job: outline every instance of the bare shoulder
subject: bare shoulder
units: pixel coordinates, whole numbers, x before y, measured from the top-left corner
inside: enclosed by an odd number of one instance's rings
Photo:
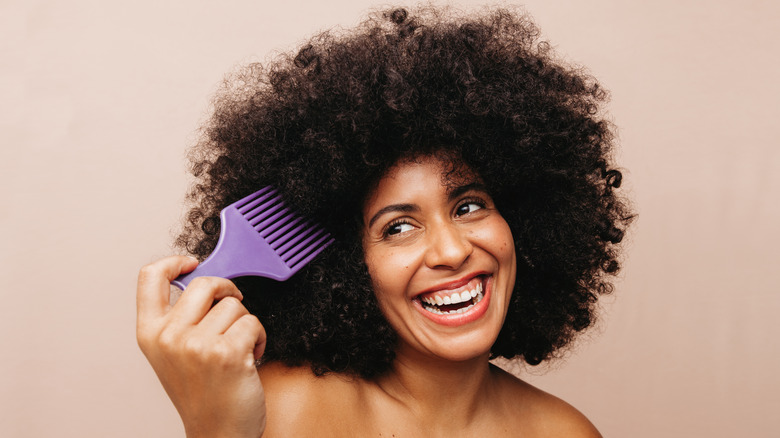
[[[521,407],[525,421],[524,427],[530,426],[529,436],[558,437],[585,438],[603,438],[595,426],[578,410],[568,403],[559,398],[540,389],[502,370],[498,370],[505,387],[511,389],[512,405]]]
[[[265,392],[267,413],[266,428],[263,438],[314,436],[329,436],[329,432],[341,429],[344,416],[337,414],[354,410],[357,393],[355,379],[337,374],[315,375],[308,366],[289,367],[279,363],[266,363],[258,371]]]

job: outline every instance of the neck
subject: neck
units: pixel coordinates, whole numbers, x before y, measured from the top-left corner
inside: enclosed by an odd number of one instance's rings
[[[480,409],[488,405],[486,401],[490,399],[494,389],[488,353],[465,361],[434,360],[400,348],[391,372],[379,378],[376,382],[380,389],[397,402],[428,422],[443,422],[451,426],[462,427],[472,422]]]

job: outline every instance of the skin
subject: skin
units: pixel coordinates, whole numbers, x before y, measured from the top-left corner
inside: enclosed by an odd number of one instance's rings
[[[260,323],[239,301],[244,297],[229,280],[209,277],[198,278],[192,281],[175,305],[170,305],[170,282],[180,274],[193,270],[197,265],[197,261],[188,257],[175,256],[163,259],[142,268],[138,278],[137,301],[137,341],[155,371],[181,417],[188,437],[259,437],[265,426],[265,396],[254,362],[256,357],[261,357],[265,344],[265,331]]]
[[[398,361],[405,362],[411,360],[432,364],[437,368],[456,362],[475,360],[483,363],[503,324],[515,278],[516,261],[511,231],[478,180],[469,177],[443,186],[439,161],[428,158],[422,161],[402,163],[389,171],[369,198],[364,209],[364,223],[369,224],[365,229],[363,243],[367,264],[378,300],[384,314],[399,336]],[[465,324],[445,325],[431,319],[429,312],[423,310],[416,297],[422,293],[444,296],[470,287],[456,287],[465,280],[482,284],[488,306],[483,315]]]
[[[243,309],[240,292],[228,281],[213,278],[193,281],[174,307],[168,303],[169,282],[180,273],[194,269],[195,262],[182,257],[165,259],[144,268],[139,277],[138,302],[138,340],[181,416],[188,436],[275,437],[327,436],[426,437],[520,436],[527,437],[601,437],[589,421],[573,407],[489,364],[489,351],[501,328],[515,281],[515,253],[510,229],[476,176],[469,172],[444,185],[441,162],[429,156],[399,163],[382,178],[363,206],[365,257],[381,309],[399,336],[399,345],[392,371],[373,381],[332,373],[317,378],[308,367],[291,368],[272,362],[255,371],[253,361],[262,354],[265,338],[261,323]],[[441,295],[472,288],[481,283],[484,298],[461,316],[433,316],[422,306],[420,297]]]

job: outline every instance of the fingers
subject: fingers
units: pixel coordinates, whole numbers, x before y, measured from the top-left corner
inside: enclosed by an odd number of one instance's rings
[[[253,352],[253,359],[258,359],[262,356],[266,343],[266,333],[264,328],[258,319],[253,315],[247,313],[235,321],[227,330],[224,334],[224,336],[237,344],[245,346]]]
[[[243,295],[231,281],[225,279],[214,277],[198,277],[191,282],[185,290],[173,308],[169,311],[169,317],[171,322],[178,325],[190,325],[199,323],[210,310],[214,302],[230,297],[239,301],[243,299]]]
[[[203,318],[198,325],[209,332],[221,334],[225,333],[231,325],[244,315],[249,314],[248,310],[244,307],[238,299],[234,297],[225,297],[212,307],[208,313]]]
[[[174,305],[169,304],[170,282],[183,272],[189,272],[197,266],[197,260],[177,256],[163,259],[142,268],[139,274],[137,295],[138,313],[137,338],[141,349],[151,361],[166,363],[177,357],[192,357],[190,350],[197,350],[199,355],[206,358],[223,355],[219,352],[233,351],[228,356],[238,354],[234,358],[254,363],[254,358],[260,358],[265,347],[265,330],[257,319],[242,304],[243,295],[231,281],[215,277],[198,277],[191,282]],[[191,363],[192,359],[184,362]]]
[[[197,260],[183,256],[172,256],[157,261],[143,267],[139,273],[137,287],[137,311],[139,323],[143,320],[157,318],[165,314],[169,304],[170,282],[181,274],[192,271],[198,264]]]

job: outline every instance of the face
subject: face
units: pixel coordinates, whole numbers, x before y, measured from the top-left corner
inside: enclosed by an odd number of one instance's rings
[[[380,307],[400,338],[399,354],[411,352],[453,361],[461,361],[487,354],[502,327],[515,280],[516,260],[511,231],[477,176],[470,172],[454,181],[445,183],[442,174],[442,163],[434,157],[397,164],[385,175],[367,201],[363,210],[364,229],[363,242],[366,260]]]

